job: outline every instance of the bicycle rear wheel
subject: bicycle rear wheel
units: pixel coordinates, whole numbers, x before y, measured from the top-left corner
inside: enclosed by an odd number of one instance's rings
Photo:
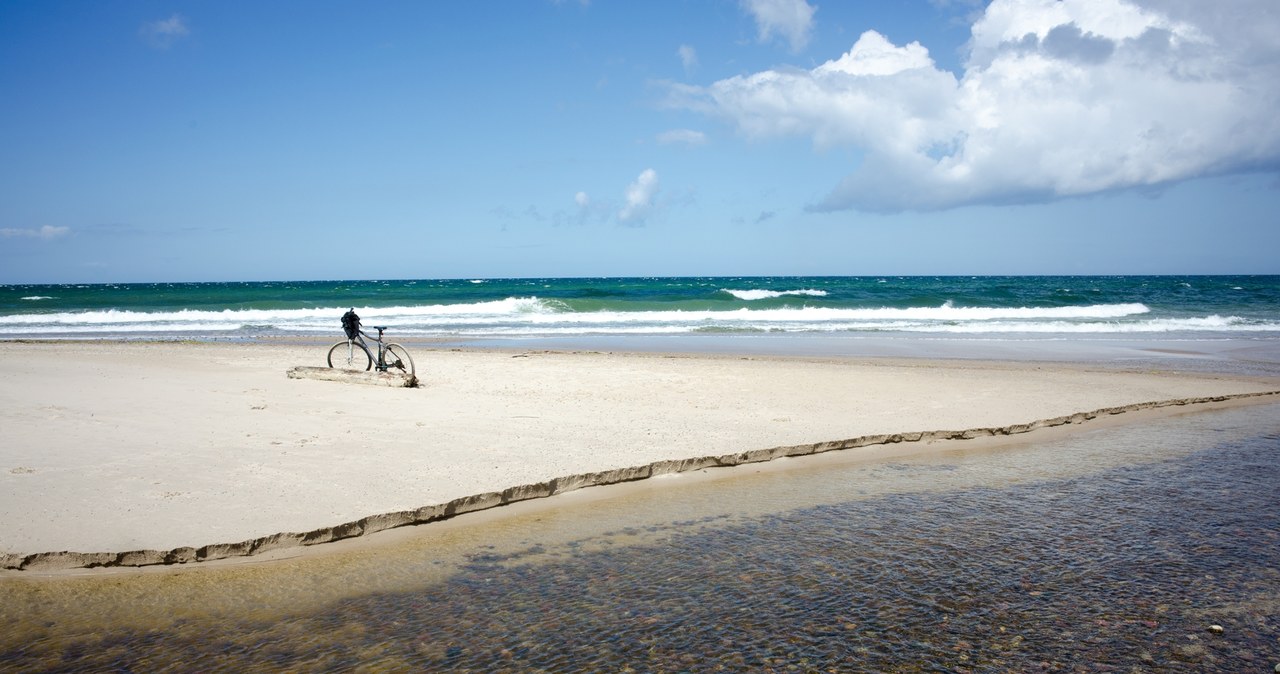
[[[414,363],[406,350],[400,345],[396,343],[391,343],[386,345],[383,357],[388,371],[398,371],[412,376],[416,374]]]
[[[331,368],[350,371],[366,371],[372,369],[373,359],[369,352],[362,344],[351,341],[343,341],[334,344],[328,352],[327,361]]]

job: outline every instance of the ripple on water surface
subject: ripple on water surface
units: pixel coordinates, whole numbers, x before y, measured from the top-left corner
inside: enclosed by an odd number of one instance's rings
[[[130,625],[125,613],[188,592],[202,573],[114,581],[128,590],[101,608],[107,582],[78,598],[80,619],[11,607],[4,617],[16,629],[0,642],[0,667],[29,671],[182,670],[194,664],[202,671],[396,669],[428,671],[1132,671],[1271,671],[1280,658],[1280,426],[1271,405],[1175,418],[1002,451],[787,471],[685,488],[671,486],[506,523],[509,539],[426,545],[376,553],[354,577],[396,579],[370,593],[354,592],[291,612],[287,595],[330,592],[329,584],[351,582],[350,570],[294,571],[249,592],[229,583],[242,598],[206,615],[198,607],[145,626]],[[260,614],[256,596],[275,607]],[[56,596],[58,584],[45,584],[44,594]]]

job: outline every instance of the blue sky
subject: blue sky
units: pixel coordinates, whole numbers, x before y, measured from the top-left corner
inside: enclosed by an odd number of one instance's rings
[[[1280,5],[1273,0],[1040,0],[853,2],[782,0],[419,2],[14,2],[0,6],[0,283],[568,276],[723,275],[1280,273]]]

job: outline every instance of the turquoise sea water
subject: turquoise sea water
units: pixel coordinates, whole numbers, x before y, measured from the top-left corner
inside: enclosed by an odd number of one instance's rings
[[[1280,276],[1179,276],[1045,277],[782,277],[408,280],[0,286],[0,338],[41,337],[100,338],[255,338],[265,336],[339,334],[339,316],[354,307],[368,325],[388,325],[399,338],[484,338],[642,335],[806,333],[841,334],[891,333],[984,336],[1091,335],[1280,338]]]

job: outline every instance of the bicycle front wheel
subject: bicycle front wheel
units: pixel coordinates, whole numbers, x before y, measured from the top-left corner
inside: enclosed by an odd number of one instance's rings
[[[328,364],[331,368],[350,371],[366,371],[372,369],[373,359],[368,350],[361,344],[351,341],[341,341],[332,346],[328,353],[327,360]]]
[[[413,361],[406,350],[400,345],[396,343],[390,343],[385,347],[384,356],[384,360],[388,371],[398,371],[411,376],[415,375],[415,369]]]

